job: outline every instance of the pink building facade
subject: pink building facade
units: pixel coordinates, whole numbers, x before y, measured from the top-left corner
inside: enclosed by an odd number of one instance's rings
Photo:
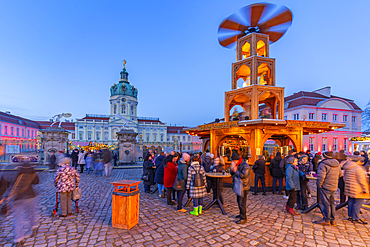
[[[40,138],[38,138],[39,131],[40,127],[38,123],[34,121],[13,115],[8,112],[0,112],[0,143],[4,146],[7,153],[32,152],[36,152],[40,143]]]
[[[350,137],[361,136],[361,116],[362,110],[355,104],[353,100],[331,95],[331,87],[326,87],[315,91],[309,92],[301,91],[285,98],[285,119],[292,120],[319,121],[340,123],[344,123],[345,127],[333,131],[320,134],[304,135],[303,142],[303,151],[310,150],[316,152],[332,151],[337,152],[343,150],[349,153],[353,153],[353,149]]]

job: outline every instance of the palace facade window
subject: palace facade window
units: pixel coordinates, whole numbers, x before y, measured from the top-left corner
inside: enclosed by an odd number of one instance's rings
[[[338,138],[334,137],[336,138],[333,138],[333,151],[339,151],[337,150],[338,144]]]
[[[333,114],[333,122],[337,122],[338,120],[338,114]]]
[[[325,151],[328,151],[326,150],[327,146],[327,137],[323,137],[322,140],[322,149],[323,153]]]
[[[161,134],[160,141],[163,142],[164,140],[164,134]]]
[[[309,120],[314,120],[314,113],[309,113]]]
[[[88,140],[91,140],[92,138],[92,132],[89,131],[88,134]]]
[[[124,104],[122,104],[121,109],[121,114],[126,114],[126,105]]]
[[[79,132],[79,140],[83,140],[83,132]]]
[[[313,151],[314,149],[314,137],[310,137],[309,140],[309,150]]]
[[[96,140],[100,140],[101,134],[100,136],[100,132],[96,132]]]
[[[322,121],[326,121],[327,119],[327,113],[322,113]]]

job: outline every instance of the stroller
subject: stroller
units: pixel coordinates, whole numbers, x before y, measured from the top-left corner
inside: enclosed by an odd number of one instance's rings
[[[60,203],[58,199],[58,194],[60,193],[56,192],[56,202],[54,210],[52,212],[52,217],[56,217],[57,216],[56,214],[58,210],[58,204]],[[79,213],[78,202],[78,198],[77,200],[73,200],[72,198],[72,200],[75,204],[75,209],[76,213]]]

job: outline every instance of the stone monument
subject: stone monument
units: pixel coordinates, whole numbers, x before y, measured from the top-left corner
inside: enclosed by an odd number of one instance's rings
[[[52,152],[58,153],[60,151],[66,152],[67,149],[68,137],[69,132],[64,129],[65,128],[59,127],[49,127],[41,131],[42,135],[41,139],[44,150],[44,163],[48,163],[50,154]]]
[[[139,134],[134,131],[134,130],[127,128],[123,128],[118,132],[117,133],[116,132],[119,145],[119,163],[122,164],[130,164],[135,163],[136,157],[135,153],[136,143],[136,136]]]

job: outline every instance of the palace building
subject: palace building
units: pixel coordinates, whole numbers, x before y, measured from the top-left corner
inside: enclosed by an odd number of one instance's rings
[[[198,137],[189,135],[183,131],[184,126],[169,126],[158,118],[146,117],[138,117],[138,90],[129,82],[128,77],[129,74],[126,69],[125,64],[120,74],[120,80],[110,88],[110,115],[88,114],[83,118],[75,120],[75,126],[73,144],[82,146],[86,145],[90,142],[112,145],[117,143],[117,133],[123,128],[128,128],[137,133],[137,145],[138,151],[136,152],[141,154],[148,149],[169,152],[173,150],[179,150],[189,152],[193,152],[200,151],[201,141]]]

